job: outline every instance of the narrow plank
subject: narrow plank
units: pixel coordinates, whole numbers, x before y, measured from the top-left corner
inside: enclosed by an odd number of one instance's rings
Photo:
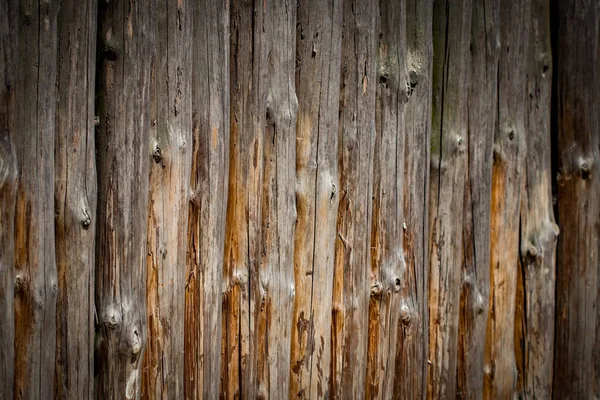
[[[457,394],[456,370],[457,366],[459,309],[460,305],[461,267],[464,262],[463,241],[463,217],[465,182],[469,145],[467,116],[468,82],[470,69],[468,53],[471,29],[471,0],[454,2],[442,1],[434,3],[433,28],[433,90],[430,182],[429,201],[429,311],[429,361],[427,392],[427,398],[455,398]]]
[[[184,321],[188,206],[192,148],[192,60],[191,56],[192,8],[190,0],[158,0],[152,17],[156,34],[156,59],[150,87],[152,99],[150,151],[152,151],[152,162],[150,167],[148,217],[146,240],[146,294],[148,329],[148,343],[143,362],[142,398],[152,399],[157,398],[182,399],[184,392]]]
[[[266,3],[256,0],[232,0],[230,14],[230,105],[230,144],[228,194],[224,262],[222,341],[221,394],[228,399],[238,397],[255,399],[258,379],[257,354],[259,312],[267,312],[261,303],[259,268],[262,249],[261,240],[261,221],[263,170],[263,147],[266,116],[268,34],[264,31],[269,17]],[[263,336],[261,344],[267,343]]]
[[[484,360],[484,398],[507,398],[515,395],[517,372],[514,343],[515,309],[519,255],[519,230],[521,197],[528,132],[526,128],[527,105],[526,101],[528,44],[531,5],[530,1],[516,2],[500,0],[500,51],[498,69],[498,118],[493,147],[491,211],[490,266],[490,287],[488,320]]]
[[[558,239],[556,269],[556,328],[553,393],[555,398],[591,398],[600,396],[600,345],[598,340],[600,333],[600,317],[598,313],[598,300],[600,253],[600,175],[598,171],[600,164],[600,104],[598,96],[600,89],[600,37],[597,30],[600,25],[600,6],[599,2],[571,0],[557,3],[557,67],[556,71],[557,121],[557,159],[558,175],[557,218],[561,233]]]
[[[299,105],[296,140],[296,196],[297,218],[294,243],[295,288],[296,292],[292,324],[290,388],[289,398],[325,398],[329,396],[331,348],[331,314],[337,209],[339,197],[338,160],[338,120],[341,44],[342,1],[335,1],[326,4],[319,0],[302,0],[298,6],[296,87]]]
[[[103,0],[99,3],[98,32],[99,59],[97,74],[97,93],[96,104],[99,121],[97,136],[98,210],[96,253],[96,287],[95,299],[97,314],[95,368],[95,396],[99,398],[139,398],[141,390],[142,365],[147,336],[146,309],[146,244],[149,186],[149,169],[152,152],[150,145],[151,127],[151,75],[155,70],[155,27],[151,18],[155,7],[154,3]]]
[[[376,19],[379,12],[378,5],[366,0],[344,1],[343,18],[340,107],[338,147],[340,186],[334,274],[332,330],[332,358],[330,395],[334,398],[359,398],[365,396],[368,337],[368,317],[370,292],[369,277],[371,261],[370,252],[371,243],[370,232],[372,217],[372,190],[373,156],[375,132],[375,106],[377,55]]]
[[[468,106],[468,123],[469,147],[464,206],[463,243],[465,256],[461,288],[459,334],[459,350],[457,371],[458,387],[458,395],[466,399],[480,399],[483,395],[483,368],[487,326],[490,266],[490,230],[492,163],[492,153],[498,113],[497,109],[498,63],[500,49],[499,22],[499,0],[473,1],[470,49],[470,80]]]
[[[14,398],[42,399],[54,397],[56,333],[56,302],[58,285],[55,252],[54,211],[54,152],[56,121],[57,38],[58,34],[57,21],[59,5],[59,0],[45,1],[21,0],[19,4],[18,28],[19,56],[17,63],[16,108],[17,112],[16,131],[14,138],[19,177],[15,223],[15,375]]]
[[[14,310],[14,280],[15,276],[14,263],[15,258],[14,235],[14,222],[16,206],[17,172],[16,150],[14,140],[16,133],[16,107],[17,57],[18,53],[16,27],[18,12],[18,0],[11,0],[0,3],[0,246],[1,250],[0,255],[0,318],[3,322],[0,326],[0,398],[10,399],[14,398],[13,394],[14,380],[14,341],[15,335]]]
[[[58,57],[56,135],[54,146],[55,162],[54,190],[55,208],[56,257],[58,281],[55,398],[92,399],[94,374],[93,365],[95,322],[94,285],[97,186],[95,151],[94,102],[95,89],[97,0],[82,1],[62,0],[58,17]]]

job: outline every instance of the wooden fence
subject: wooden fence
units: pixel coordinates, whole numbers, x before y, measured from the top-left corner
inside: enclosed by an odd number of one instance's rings
[[[600,2],[592,0],[378,0],[0,0],[0,399],[360,398],[583,399],[600,397],[600,115]]]

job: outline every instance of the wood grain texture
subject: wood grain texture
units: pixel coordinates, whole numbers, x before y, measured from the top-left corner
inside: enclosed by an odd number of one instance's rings
[[[328,397],[329,391],[331,348],[331,310],[337,210],[339,197],[338,162],[338,121],[341,43],[342,1],[328,3],[318,0],[305,0],[299,3],[296,38],[297,48],[296,84],[299,107],[296,138],[296,196],[297,218],[294,243],[294,262],[295,298],[292,325],[291,351],[290,398],[317,398]]]
[[[490,264],[490,284],[489,309],[484,367],[484,398],[506,398],[513,395],[516,387],[517,373],[514,346],[515,304],[519,255],[519,235],[521,190],[524,174],[524,164],[528,134],[526,129],[527,107],[526,99],[528,44],[531,2],[500,1],[500,51],[498,69],[498,121],[494,139],[492,173]]]
[[[146,266],[147,270],[146,291],[148,330],[148,343],[143,362],[142,398],[181,399],[184,394],[184,323],[186,260],[188,229],[188,205],[193,144],[192,137],[192,11],[191,1],[157,0],[153,16],[156,39],[156,59],[151,82],[150,149],[153,161],[150,167],[148,216],[146,240]]]
[[[375,136],[375,107],[377,56],[377,35],[371,34],[376,28],[378,5],[364,0],[344,1],[338,151],[340,186],[333,289],[332,332],[332,347],[330,396],[334,398],[357,398],[365,396],[368,335],[368,320],[370,291],[369,278],[371,262],[370,250],[371,242],[372,200],[373,184],[372,180]]]
[[[82,1],[62,0],[58,20],[58,58],[56,128],[56,136],[54,144],[55,165],[54,186],[54,228],[56,235],[56,257],[58,280],[55,398],[67,399],[90,399],[93,395],[94,368],[93,364],[95,303],[94,297],[95,247],[97,190],[96,175],[94,109],[96,55],[96,40],[97,0]]]
[[[268,60],[268,73],[269,85],[266,107],[266,126],[263,151],[264,167],[262,201],[261,236],[262,248],[258,281],[260,311],[256,333],[258,345],[257,358],[258,371],[257,380],[258,385],[257,398],[287,398],[289,393],[292,317],[295,293],[294,270],[294,233],[296,217],[295,191],[296,139],[296,123],[298,104],[295,88],[296,33],[296,2],[292,0],[275,0],[266,6],[270,15],[267,30],[270,34]]]
[[[99,4],[98,46],[101,53],[98,60],[96,105],[99,121],[97,137],[98,211],[96,253],[96,288],[95,299],[97,314],[95,369],[95,393],[98,398],[140,398],[143,352],[147,340],[146,297],[146,242],[148,211],[148,184],[152,150],[150,145],[151,127],[151,76],[155,69],[155,27],[151,18],[155,4],[147,4],[102,0]]]
[[[236,397],[256,398],[257,364],[257,337],[259,312],[268,312],[266,305],[262,305],[260,299],[259,265],[262,252],[261,231],[263,180],[263,154],[266,117],[268,35],[264,32],[270,15],[264,2],[251,0],[233,0],[231,4],[230,35],[230,83],[231,93],[229,179],[225,241],[223,299],[221,393],[228,400]]]
[[[499,22],[499,0],[473,1],[470,48],[470,78],[468,106],[468,136],[469,144],[465,188],[463,233],[464,259],[461,287],[458,360],[457,372],[458,388],[457,395],[465,399],[481,399],[483,394],[483,369],[485,341],[488,313],[490,250],[491,187],[492,169],[492,152],[498,112],[497,106],[498,70],[498,62],[500,49]]]
[[[191,185],[192,191],[189,207],[185,319],[186,323],[185,395],[187,399],[216,398],[219,392],[219,383],[221,355],[221,320],[224,241],[228,193],[228,165],[230,138],[229,89],[229,3],[221,1],[206,1],[203,8],[189,4],[193,8],[192,73],[192,100],[193,146]],[[181,39],[187,41],[184,34]]]
[[[21,0],[19,4],[18,28],[19,54],[17,69],[16,103],[18,112],[14,138],[19,176],[15,225],[15,373],[14,398],[40,399],[51,398],[54,394],[55,351],[56,339],[56,302],[58,285],[55,252],[54,211],[54,150],[56,126],[57,29],[59,1],[35,1]]]
[[[16,133],[16,97],[18,42],[16,32],[16,26],[18,18],[18,0],[13,0],[0,2],[0,250],[0,318],[1,322],[0,327],[0,398],[12,399],[14,383],[14,344],[15,334],[14,311],[14,281],[15,275],[14,262],[15,258],[14,235],[14,222],[16,206],[17,172],[16,150],[14,140]]]
[[[600,157],[600,122],[598,93],[600,89],[600,38],[598,30],[600,23],[600,3],[592,1],[573,1],[557,3],[558,30],[557,35],[557,111],[558,193],[557,218],[561,233],[558,239],[556,270],[556,326],[553,395],[557,398],[592,398],[600,396],[600,366],[598,360],[600,353],[599,334],[600,319],[598,313],[598,286],[600,258]]]
[[[531,18],[529,24],[529,47],[527,59],[527,94],[526,137],[527,149],[521,203],[521,221],[519,290],[524,295],[522,303],[517,303],[517,310],[522,306],[523,314],[515,322],[516,337],[521,336],[521,340],[516,343],[519,377],[517,391],[525,398],[552,398],[552,390],[554,346],[555,286],[555,262],[556,240],[559,230],[554,219],[552,192],[551,135],[550,137],[552,74],[552,52],[550,40],[550,2],[546,0],[533,0],[531,8]]]
[[[464,261],[463,244],[463,215],[465,184],[465,171],[467,166],[469,142],[467,116],[469,70],[469,44],[472,6],[470,0],[455,2],[434,2],[433,29],[433,96],[429,206],[429,310],[429,360],[427,398],[455,398],[457,393],[456,373],[458,350],[458,331],[462,266]]]
[[[432,66],[433,46],[432,41],[433,1],[407,1],[405,14],[407,54],[406,65],[410,87],[404,118],[404,157],[403,246],[405,265],[405,274],[401,281],[401,301],[397,340],[395,367],[392,398],[409,399],[426,397],[428,357],[428,285],[429,253],[428,214],[429,178],[432,96]]]
[[[405,220],[403,202],[404,198],[405,110],[411,91],[408,67],[408,53],[406,35],[406,2],[381,1],[380,5],[379,38],[377,57],[376,112],[373,176],[372,209],[369,283],[371,288],[369,305],[366,398],[392,398],[399,325],[401,313],[408,315],[408,303],[402,301],[400,291],[407,274],[403,243]]]

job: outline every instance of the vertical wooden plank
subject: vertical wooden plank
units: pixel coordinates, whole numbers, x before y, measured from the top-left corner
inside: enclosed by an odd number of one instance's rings
[[[227,204],[228,164],[230,138],[229,91],[229,2],[212,0],[203,3],[202,7],[195,3],[190,3],[193,8],[192,91],[193,154],[191,182],[192,191],[188,224],[188,259],[186,289],[186,331],[185,335],[186,349],[185,371],[186,381],[186,398],[216,398],[219,392],[219,382],[221,355],[220,341],[221,337],[221,302],[226,211]]]
[[[295,291],[294,274],[294,232],[296,216],[295,191],[296,137],[296,120],[298,105],[295,89],[296,32],[296,0],[275,0],[267,5],[270,14],[268,32],[270,32],[268,62],[269,86],[266,107],[266,128],[264,140],[264,178],[263,182],[261,232],[262,251],[260,263],[258,290],[261,308],[257,331],[258,337],[257,360],[259,372],[257,398],[283,399],[289,395],[291,332],[291,326]]]
[[[94,333],[94,283],[97,186],[96,177],[94,110],[96,51],[97,0],[84,1],[62,0],[58,18],[58,58],[56,132],[54,147],[55,161],[54,190],[55,208],[56,257],[58,280],[55,398],[92,399],[94,374],[93,367]]]
[[[573,0],[558,3],[557,74],[558,151],[558,198],[557,217],[561,232],[558,240],[556,270],[556,323],[554,383],[554,398],[591,398],[600,396],[598,360],[600,353],[598,322],[598,267],[600,263],[600,174],[598,169],[600,165],[600,104],[598,96],[600,89],[600,38],[598,28],[600,24],[600,3],[593,1],[581,1]]]
[[[297,218],[294,243],[294,271],[296,292],[292,324],[290,388],[289,398],[321,398],[329,396],[331,348],[331,307],[333,283],[334,251],[339,187],[337,158],[338,150],[338,121],[341,44],[342,1],[324,2],[316,0],[302,0],[299,4],[296,38],[297,48],[297,61],[296,84],[299,106],[296,140],[296,196]]]
[[[386,398],[425,398],[426,392],[428,357],[427,352],[428,338],[428,272],[429,266],[428,255],[428,206],[432,91],[432,24],[433,1],[407,1],[405,14],[407,54],[406,65],[410,86],[404,119],[404,172],[403,248],[405,264],[404,276],[401,280],[400,320],[397,326],[398,331],[396,352],[395,369],[393,376],[394,393]]]
[[[263,164],[263,139],[266,119],[267,37],[265,22],[268,5],[258,0],[234,0],[231,4],[230,35],[230,61],[231,113],[230,117],[231,143],[229,162],[229,175],[224,264],[223,331],[221,383],[221,391],[224,397],[230,399],[235,397],[256,398],[257,366],[258,315],[269,311],[261,305],[259,289],[260,285],[258,274],[261,254],[261,219]],[[267,343],[264,337],[260,343]]]
[[[381,1],[380,6],[379,37],[377,60],[376,105],[376,131],[374,148],[372,210],[369,283],[370,291],[368,331],[367,379],[365,398],[392,398],[399,325],[402,310],[408,310],[408,303],[402,302],[400,292],[407,274],[403,245],[405,219],[403,203],[405,171],[404,148],[405,132],[404,117],[406,105],[411,93],[411,87],[407,64],[408,60],[406,37],[406,5],[404,1]]]
[[[499,0],[473,1],[470,48],[470,72],[468,110],[468,138],[469,142],[464,207],[463,233],[464,259],[461,287],[457,377],[458,381],[458,394],[461,398],[480,399],[483,394],[483,366],[488,310],[490,251],[490,232],[492,152],[498,112],[497,108],[498,62],[500,48],[499,25]]]
[[[554,219],[552,194],[551,139],[550,131],[552,78],[552,53],[550,39],[550,2],[546,0],[532,0],[531,18],[529,24],[529,48],[527,60],[527,100],[526,131],[527,155],[525,159],[524,188],[521,201],[520,280],[521,291],[524,295],[523,302],[516,305],[522,307],[523,311],[520,321],[516,319],[516,336],[522,335],[522,339],[516,344],[519,378],[518,392],[525,398],[552,398],[553,358],[554,354],[555,266],[556,239],[559,231]]]
[[[57,20],[59,0],[45,1],[22,0],[19,4],[18,28],[19,42],[18,76],[16,97],[17,101],[17,127],[14,138],[19,164],[19,182],[17,192],[17,207],[15,219],[15,374],[15,398],[51,398],[54,394],[57,276],[55,254],[54,211],[54,156],[57,60]]]
[[[528,43],[531,3],[527,1],[523,2],[500,1],[500,35],[501,45],[498,69],[498,125],[494,137],[492,177],[490,260],[490,290],[484,373],[484,398],[505,398],[513,396],[516,386],[517,373],[514,347],[515,301],[519,255],[519,224],[521,193],[527,134],[526,127],[527,104],[526,100]]]
[[[460,290],[461,282],[461,267],[464,261],[463,244],[463,211],[468,142],[467,106],[469,69],[469,50],[471,18],[471,0],[455,2],[443,1],[434,3],[433,38],[433,97],[431,155],[431,175],[429,201],[430,268],[429,273],[429,364],[427,398],[454,398],[457,394],[457,381],[456,377]]]
[[[332,373],[330,395],[334,398],[358,398],[365,396],[368,334],[370,252],[371,240],[373,151],[375,134],[375,106],[377,51],[376,18],[378,14],[378,5],[366,0],[351,0],[344,2],[341,76],[340,113],[338,144],[340,187],[335,258],[332,327]]]
[[[142,397],[150,399],[159,398],[184,398],[184,321],[188,207],[192,146],[192,37],[192,6],[190,1],[161,0],[157,2],[153,18],[156,35],[156,60],[151,82],[152,106],[150,147],[153,161],[150,166],[146,263],[147,272],[146,291],[148,330],[148,346],[144,356]]]
[[[16,206],[17,168],[16,149],[13,141],[16,134],[16,100],[17,66],[18,42],[16,32],[18,1],[14,0],[0,2],[0,246],[1,250],[0,255],[0,318],[3,322],[0,326],[0,398],[12,399],[14,383],[14,340],[15,336],[14,311],[14,262],[15,258],[14,235],[14,222]]]
[[[146,313],[146,241],[148,205],[148,186],[149,166],[152,161],[150,144],[151,128],[150,114],[151,74],[155,69],[154,50],[154,26],[151,17],[155,4],[134,2],[102,0],[99,4],[98,46],[100,50],[97,75],[97,107],[99,119],[99,127],[97,135],[98,212],[96,255],[96,305],[98,321],[96,339],[96,394],[98,398],[140,398],[143,351],[147,338]]]

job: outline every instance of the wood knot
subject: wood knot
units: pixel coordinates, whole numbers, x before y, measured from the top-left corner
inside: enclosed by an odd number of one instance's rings
[[[157,164],[161,162],[162,158],[162,151],[160,147],[158,146],[156,146],[153,153],[153,156],[152,156],[154,160]]]
[[[406,304],[402,304],[400,308],[400,319],[402,324],[406,326],[410,326],[412,323],[414,318],[413,317],[413,313],[410,307]]]
[[[129,345],[131,353],[132,360],[130,361],[134,364],[142,350],[142,341],[137,329],[134,328],[131,332]]]
[[[116,329],[119,325],[121,321],[121,317],[120,312],[116,309],[112,307],[105,313],[103,320],[104,326],[111,330],[112,330]]]
[[[370,294],[372,298],[378,298],[381,296],[382,292],[382,286],[380,282],[376,282],[376,283],[372,285]]]
[[[584,160],[584,161],[581,162],[579,168],[580,168],[581,176],[583,180],[587,180],[590,178],[591,174],[591,166],[589,162]]]

